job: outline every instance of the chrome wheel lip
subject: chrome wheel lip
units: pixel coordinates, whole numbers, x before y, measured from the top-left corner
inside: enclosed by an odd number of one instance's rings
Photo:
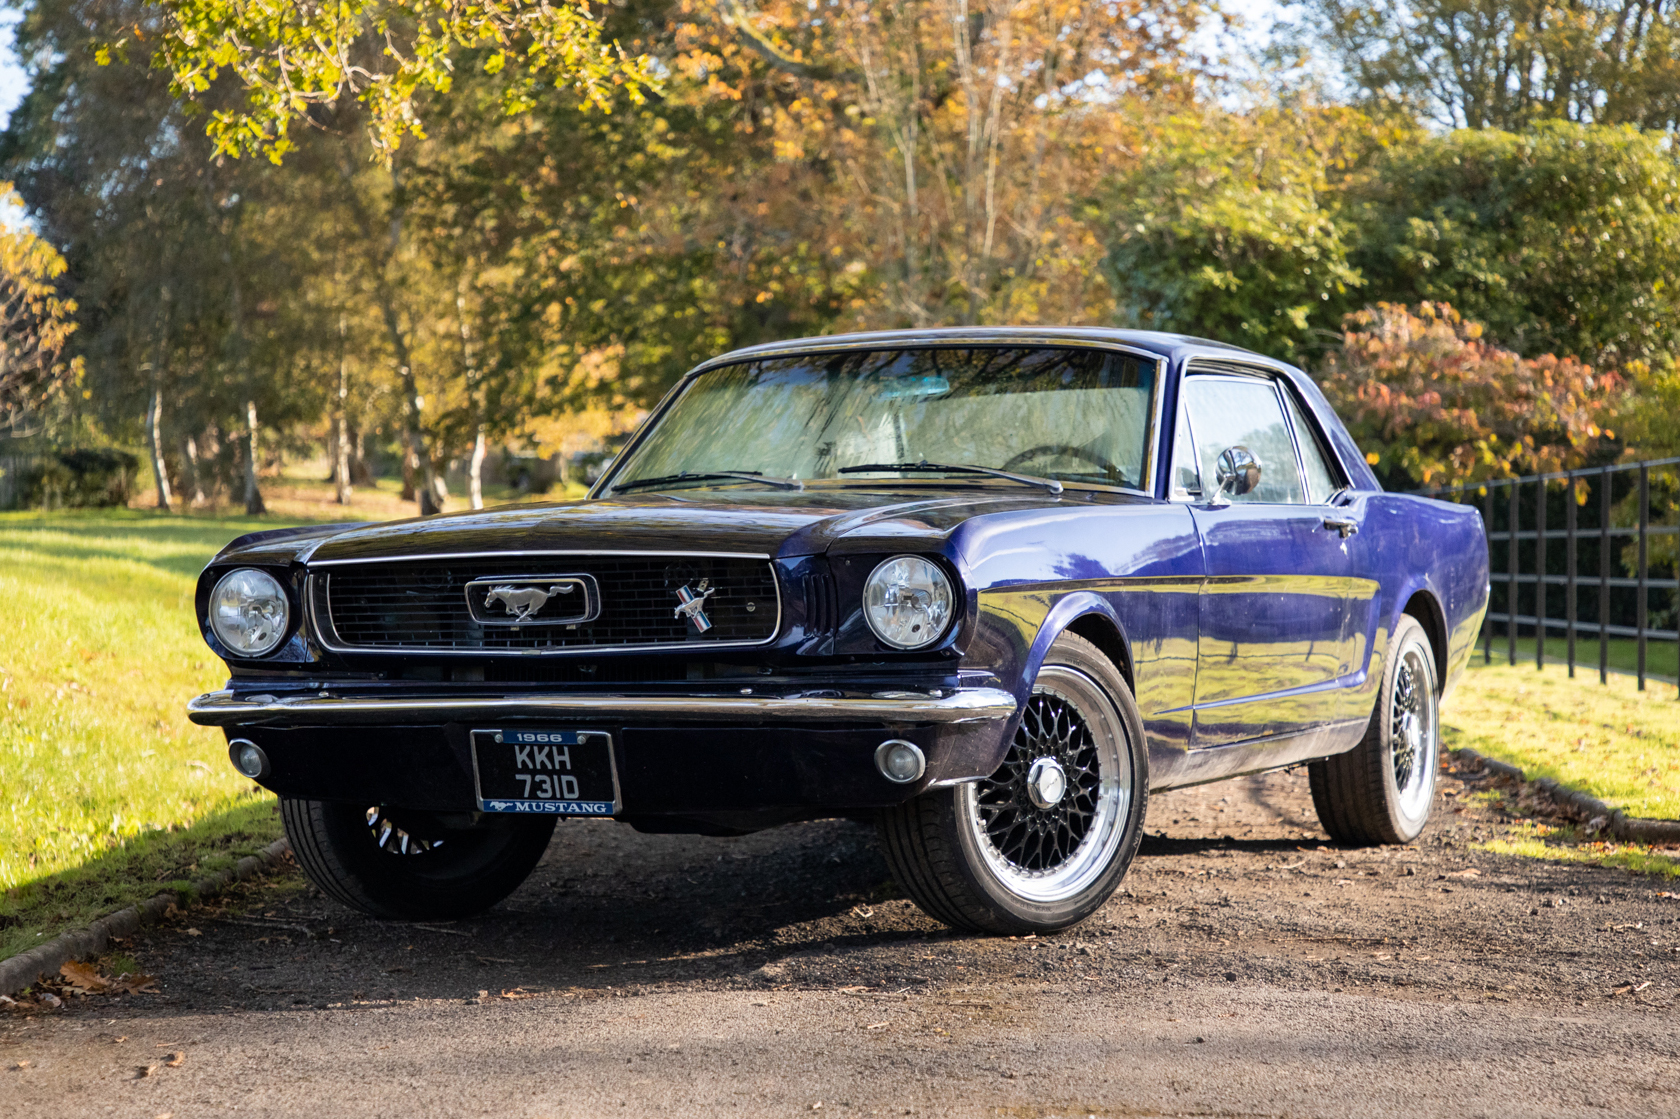
[[[1433,797],[1438,748],[1438,711],[1430,667],[1421,648],[1410,647],[1402,651],[1391,702],[1389,735],[1390,777],[1394,781],[1397,806],[1403,816],[1412,820],[1427,814]]]
[[[1063,862],[1049,869],[1032,870],[1015,863],[999,850],[988,831],[978,803],[981,782],[969,782],[957,788],[957,803],[965,824],[987,870],[1005,890],[1024,902],[1044,904],[1060,902],[1078,896],[1096,882],[1110,866],[1124,839],[1133,796],[1134,774],[1131,767],[1129,750],[1123,752],[1127,731],[1113,705],[1082,702],[1073,693],[1088,692],[1092,698],[1102,694],[1101,686],[1088,675],[1066,666],[1052,665],[1041,670],[1032,695],[1049,695],[1069,705],[1086,721],[1096,748],[1100,775],[1091,822],[1081,842]]]

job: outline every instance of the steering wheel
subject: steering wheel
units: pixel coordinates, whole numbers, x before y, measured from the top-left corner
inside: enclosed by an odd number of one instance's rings
[[[1058,455],[1075,458],[1096,466],[1107,475],[1110,484],[1118,486],[1128,485],[1116,464],[1100,455],[1077,446],[1065,444],[1047,444],[1030,448],[1015,455],[1005,462],[1000,469],[1013,470],[1021,464],[1041,455]]]

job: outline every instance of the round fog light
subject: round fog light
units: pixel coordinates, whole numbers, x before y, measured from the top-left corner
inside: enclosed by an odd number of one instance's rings
[[[889,740],[880,744],[875,753],[875,761],[879,770],[887,779],[896,783],[905,784],[918,780],[925,773],[926,763],[924,754],[915,744],[902,740]]]
[[[230,759],[237,770],[249,779],[259,780],[269,774],[269,760],[264,752],[259,746],[247,739],[235,739],[230,742],[229,747]]]

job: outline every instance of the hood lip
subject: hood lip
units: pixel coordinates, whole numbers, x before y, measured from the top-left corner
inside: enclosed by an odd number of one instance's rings
[[[683,549],[587,549],[564,548],[550,549],[483,550],[338,558],[307,561],[310,568],[379,563],[464,559],[485,559],[532,556],[538,557],[559,556],[619,556],[725,558],[773,561],[776,557],[765,552],[706,551]]]

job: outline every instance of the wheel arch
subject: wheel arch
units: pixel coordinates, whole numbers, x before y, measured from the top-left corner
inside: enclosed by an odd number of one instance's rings
[[[1137,688],[1129,638],[1123,625],[1108,602],[1099,596],[1088,592],[1079,592],[1062,599],[1050,610],[1036,636],[1021,684],[1024,700],[1056,637],[1064,633],[1071,633],[1091,643],[1110,660],[1135,696]]]
[[[1445,689],[1448,673],[1448,633],[1444,610],[1435,595],[1427,589],[1420,589],[1413,592],[1406,602],[1401,614],[1416,619],[1423,628],[1431,644],[1437,674],[1436,687],[1438,696]]]

